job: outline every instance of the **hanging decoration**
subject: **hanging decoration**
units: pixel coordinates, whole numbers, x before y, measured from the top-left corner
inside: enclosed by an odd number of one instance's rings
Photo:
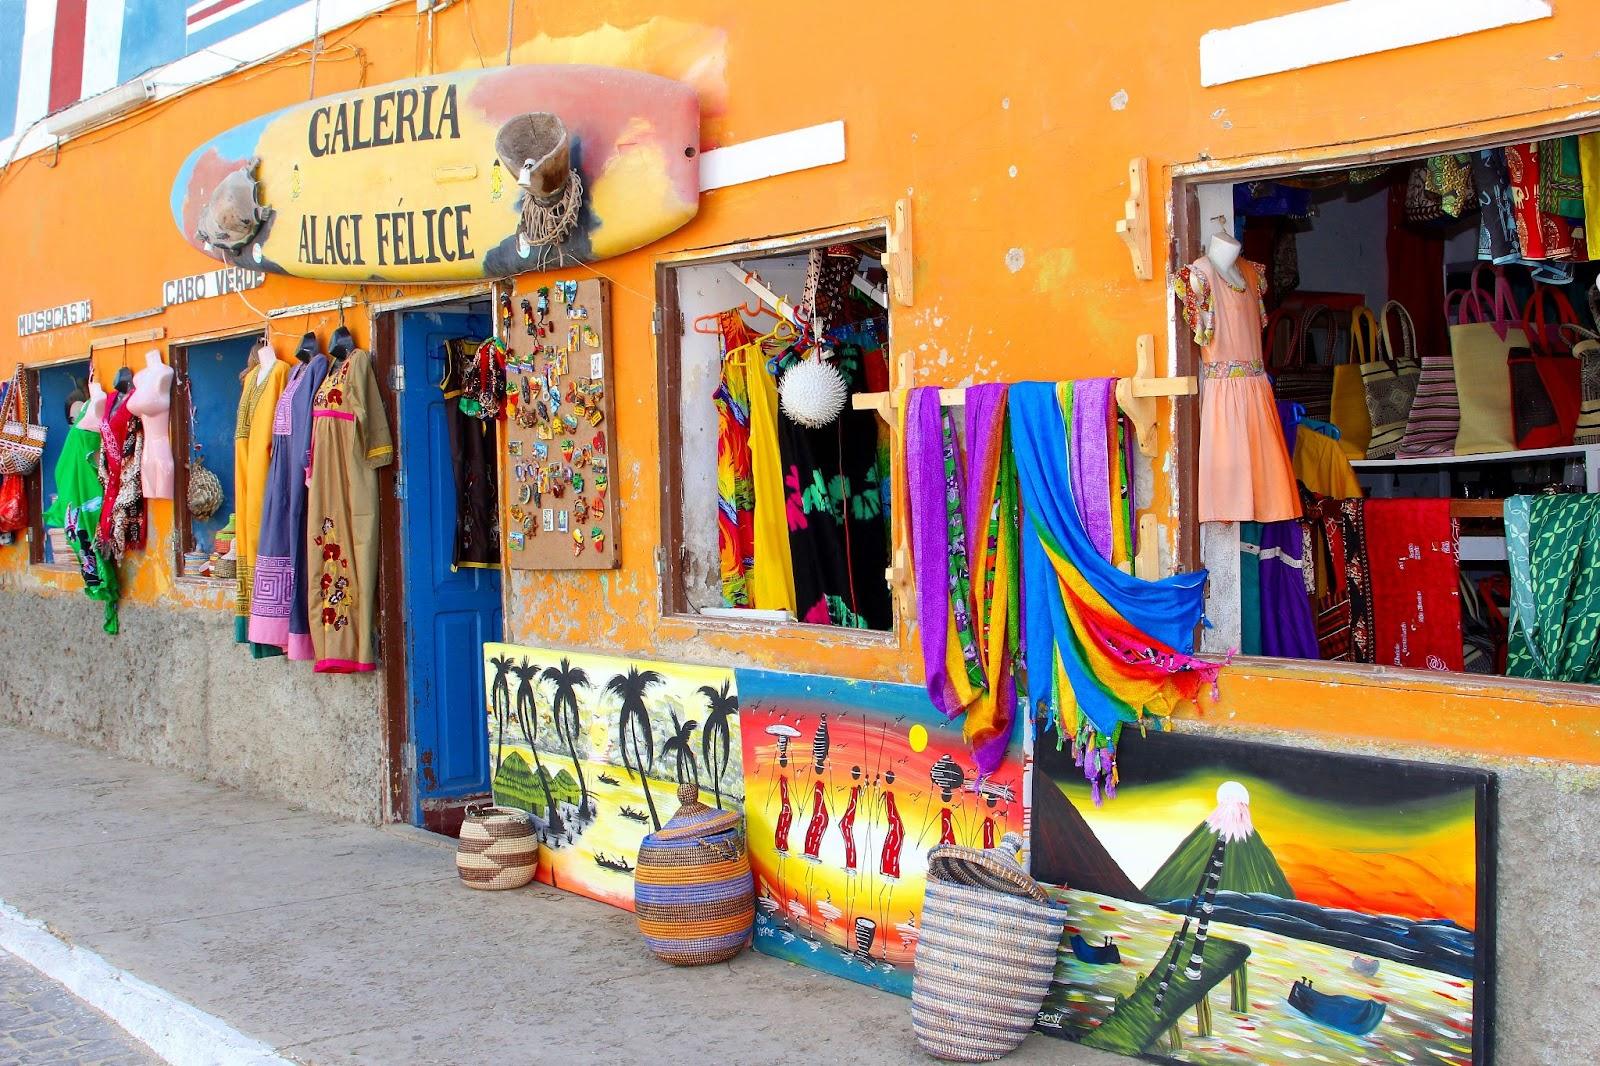
[[[837,421],[848,400],[849,388],[840,371],[823,357],[820,349],[814,349],[812,354],[796,363],[785,372],[779,384],[779,397],[783,412],[800,425],[813,429],[825,428]]]

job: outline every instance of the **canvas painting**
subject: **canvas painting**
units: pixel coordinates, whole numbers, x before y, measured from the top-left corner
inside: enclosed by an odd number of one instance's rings
[[[696,781],[705,804],[738,811],[743,801],[739,708],[731,670],[488,643],[484,648],[489,738],[495,802],[530,812],[541,844],[537,880],[633,911],[633,868],[643,836],[667,822],[678,808],[677,789],[682,782]]]
[[[1467,1064],[1488,1062],[1493,961],[1495,777],[1475,770],[1308,751],[1207,737],[1125,731],[1119,751],[1116,795],[1097,806],[1082,771],[1048,733],[1038,739],[1031,835],[1034,875],[1068,889],[1054,894],[1070,912],[1055,977],[1037,1028],[1094,1047],[1167,1062],[1227,1066],[1252,1063]]]
[[[943,842],[992,847],[1007,832],[1024,833],[1024,728],[1016,729],[1011,752],[999,771],[980,784],[958,721],[950,723],[932,708],[922,687],[738,669],[749,848],[758,893],[755,947],[768,954],[909,997],[929,849]]]

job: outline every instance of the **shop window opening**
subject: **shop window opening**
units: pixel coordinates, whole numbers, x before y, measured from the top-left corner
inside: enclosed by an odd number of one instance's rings
[[[1585,223],[1600,225],[1600,136],[1570,136],[1320,172],[1180,185],[1188,196],[1187,253],[1174,267],[1182,363],[1201,372],[1201,400],[1188,414],[1189,525],[1211,578],[1202,648],[1208,652],[1582,683],[1600,682],[1600,654],[1583,628],[1600,600],[1600,341],[1600,267]]]
[[[235,504],[234,477],[235,430],[245,374],[256,368],[251,356],[260,338],[260,333],[196,342],[171,348],[175,384],[171,423],[174,435],[174,455],[178,456],[174,505],[177,554],[174,571],[181,577],[233,581],[234,575],[231,553]],[[202,469],[217,481],[194,495],[189,489],[206,475],[198,472]],[[220,501],[210,490],[220,487]],[[191,504],[191,495],[200,506],[198,511]]]
[[[71,568],[75,563],[63,529],[46,529],[43,518],[57,497],[55,473],[67,434],[88,398],[87,387],[90,370],[89,360],[83,359],[34,368],[25,375],[24,385],[30,392],[30,410],[48,430],[42,457],[30,479],[30,562],[46,566]]]
[[[667,464],[664,516],[664,596],[669,613],[780,624],[797,623],[882,631],[893,628],[893,605],[886,574],[890,554],[888,430],[872,412],[852,410],[850,395],[887,390],[889,341],[883,232],[876,230],[801,242],[750,254],[720,254],[662,266],[658,276],[662,329],[662,396]]]

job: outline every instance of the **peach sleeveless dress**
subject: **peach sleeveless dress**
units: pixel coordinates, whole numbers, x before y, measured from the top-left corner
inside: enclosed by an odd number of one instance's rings
[[[1179,271],[1173,286],[1183,301],[1183,315],[1202,349],[1198,521],[1275,521],[1297,518],[1301,513],[1297,487],[1271,388],[1262,363],[1262,332],[1265,327],[1265,311],[1261,296],[1261,267],[1240,259],[1243,287],[1234,287],[1204,256]]]

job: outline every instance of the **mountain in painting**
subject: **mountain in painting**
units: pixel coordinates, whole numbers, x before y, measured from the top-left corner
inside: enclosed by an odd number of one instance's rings
[[[1256,893],[1272,895],[1284,899],[1295,899],[1294,892],[1271,850],[1257,831],[1252,828],[1242,838],[1234,839],[1227,845],[1226,858],[1219,891],[1247,894]],[[1219,833],[1208,821],[1204,821],[1191,832],[1144,886],[1145,897],[1157,901],[1189,899],[1200,886]]]
[[[1031,852],[1031,871],[1040,881],[1135,902],[1147,902],[1147,898],[1110,854],[1069,798],[1049,778],[1043,778],[1035,789]]]

